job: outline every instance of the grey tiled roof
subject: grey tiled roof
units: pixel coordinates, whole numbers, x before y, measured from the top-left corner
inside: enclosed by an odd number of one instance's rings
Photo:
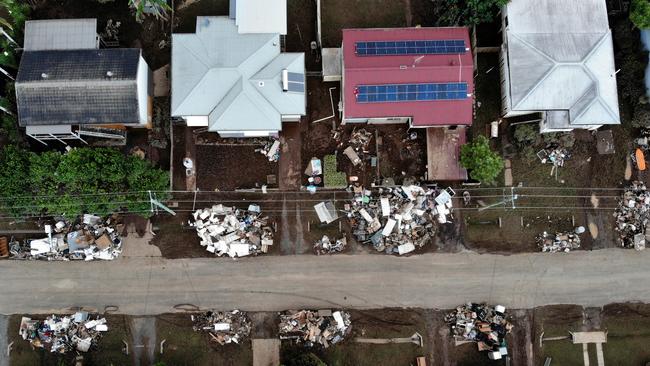
[[[16,82],[16,88],[19,122],[20,126],[38,125],[122,123],[137,123],[139,119],[137,93],[137,75],[140,53],[139,49],[94,49],[88,50],[44,51],[28,51],[23,54]]]

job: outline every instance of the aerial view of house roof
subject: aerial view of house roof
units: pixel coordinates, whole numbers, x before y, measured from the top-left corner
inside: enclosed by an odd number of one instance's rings
[[[80,49],[92,49],[97,48],[98,42],[97,31],[97,19],[91,18],[85,19],[61,19],[33,20],[25,22],[24,46],[24,50],[28,51],[47,50]]]
[[[303,53],[282,53],[280,47],[280,35],[276,33],[260,34],[240,34],[234,20],[227,17],[197,17],[196,34],[173,34],[172,47],[172,116],[208,116],[209,131],[244,131],[248,130],[279,131],[283,115],[304,115],[306,108],[304,77],[305,70]],[[288,73],[290,87],[284,91],[282,73]]]
[[[510,109],[514,111],[542,111],[546,110],[561,111],[566,117],[557,121],[559,125],[550,127],[568,127],[565,125],[620,124],[612,38],[608,23],[606,3],[602,0],[567,1],[563,0],[513,0],[506,6],[507,26],[506,30],[508,67],[506,78],[509,82]]]
[[[468,29],[459,27],[447,28],[349,29],[343,30],[343,61],[344,119],[383,117],[411,117],[411,126],[424,127],[440,125],[468,125],[472,123],[473,64]]]
[[[27,51],[23,54],[15,83],[19,122],[20,126],[71,124],[134,123],[140,120],[137,79],[141,49],[79,49],[70,50]]]

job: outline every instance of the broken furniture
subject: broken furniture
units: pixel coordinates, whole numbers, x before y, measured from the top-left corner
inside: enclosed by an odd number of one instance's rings
[[[10,246],[11,259],[69,260],[111,260],[117,258],[122,253],[122,243],[120,233],[124,227],[119,222],[119,215],[111,215],[105,218],[85,213],[74,221],[68,221],[63,219],[44,225],[44,230],[47,237],[42,239],[30,239],[23,242],[13,241]]]
[[[345,211],[352,227],[352,232],[359,242],[372,244],[374,249],[388,254],[396,254],[403,255],[414,251],[430,242],[435,236],[437,225],[446,223],[451,215],[453,190],[442,190],[438,188],[425,188],[415,185],[405,185],[398,187],[367,190],[360,187],[351,203],[346,204]]]
[[[201,332],[206,332],[210,335],[211,339],[221,345],[232,343],[238,344],[250,336],[251,328],[251,321],[246,313],[238,310],[234,310],[229,312],[220,312],[208,311],[204,313],[191,315],[194,331]]]
[[[332,242],[327,235],[323,235],[323,237],[314,244],[314,250],[317,255],[324,254],[333,254],[342,252],[345,248],[347,244],[347,240],[345,236]]]
[[[506,308],[500,305],[492,306],[486,304],[470,303],[456,307],[456,310],[446,315],[444,320],[450,326],[452,335],[457,343],[476,342],[479,351],[488,351],[488,357],[491,359],[499,359],[503,356],[507,355],[507,346],[505,338],[506,334],[510,333],[513,326],[507,319],[505,312]]]
[[[192,216],[194,221],[189,220],[189,225],[196,228],[197,234],[201,240],[200,245],[206,247],[206,250],[218,256],[226,255],[235,258],[263,253],[267,252],[269,246],[273,245],[273,230],[269,225],[269,218],[261,216],[261,209],[259,205],[251,204],[247,210],[238,209],[234,207],[225,207],[222,203],[211,207],[195,211]]]
[[[349,313],[342,311],[321,310],[317,311],[303,310],[298,311],[290,311],[280,314],[279,335],[281,340],[292,340],[307,347],[311,347],[315,345],[319,345],[325,348],[340,342],[351,332],[351,322]]]
[[[266,142],[263,147],[256,149],[255,151],[260,153],[268,158],[269,161],[274,162],[278,162],[280,155],[280,141],[276,139],[273,139]]]
[[[19,335],[25,340],[29,341],[32,346],[63,354],[74,351],[81,352],[87,352],[92,348],[96,347],[97,343],[104,332],[108,331],[106,319],[96,315],[89,315],[88,312],[81,311],[69,316],[61,316],[53,315],[48,317],[44,320],[33,320],[27,317],[22,317],[19,329]]]
[[[537,236],[536,239],[537,246],[544,252],[556,253],[559,252],[568,252],[580,248],[580,238],[578,234],[574,232],[559,232],[553,235],[546,232],[544,232]]]
[[[641,182],[635,181],[625,188],[618,201],[618,206],[615,210],[614,216],[616,219],[615,229],[618,233],[618,241],[621,246],[625,248],[634,248],[638,250],[644,249],[646,241],[650,233],[647,228],[650,217],[650,192],[648,192],[645,184]]]
[[[314,206],[314,208],[318,216],[321,223],[330,224],[338,219],[338,214],[332,201],[325,201],[319,203]]]

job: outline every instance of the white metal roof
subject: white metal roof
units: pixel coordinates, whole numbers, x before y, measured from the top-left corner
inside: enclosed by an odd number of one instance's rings
[[[65,19],[43,20],[33,20],[25,22],[24,51],[53,50],[88,49],[94,49],[98,48],[97,28],[97,20],[93,18],[87,19]]]
[[[172,116],[209,116],[209,131],[233,131],[256,130],[277,131],[281,130],[281,115],[304,115],[306,110],[305,92],[283,92],[281,74],[284,69],[294,73],[305,74],[303,53],[280,53],[279,34],[238,34],[235,22],[227,17],[197,17],[197,32],[193,34],[172,34]]]
[[[287,0],[236,0],[235,9],[235,19],[240,33],[278,33],[283,35],[287,34]]]
[[[511,110],[531,111],[546,110],[567,110],[571,125],[620,124],[618,104],[612,39],[607,20],[607,14],[604,0],[512,0],[507,6],[508,27],[506,31],[510,86]]]

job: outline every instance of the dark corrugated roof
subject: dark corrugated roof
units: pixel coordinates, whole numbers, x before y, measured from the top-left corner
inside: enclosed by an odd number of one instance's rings
[[[140,53],[139,49],[95,49],[89,50],[43,51],[28,51],[23,54],[16,82],[16,88],[19,122],[21,126],[37,125],[122,123],[135,123],[139,121],[137,93],[137,73]],[[106,75],[110,70],[111,76]]]

